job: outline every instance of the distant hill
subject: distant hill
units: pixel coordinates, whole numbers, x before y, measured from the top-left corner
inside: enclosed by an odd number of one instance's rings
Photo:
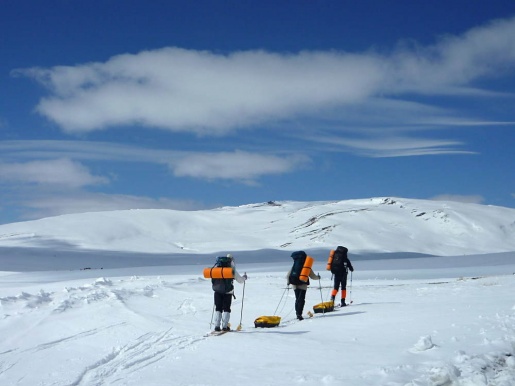
[[[376,198],[325,202],[305,202],[281,201],[197,211],[155,210],[128,210],[64,215],[32,221],[0,225],[0,247],[21,247],[91,249],[109,251],[127,251],[143,253],[209,253],[226,250],[235,251],[248,251],[265,249],[286,250],[333,248],[338,245],[345,245],[354,253],[410,252],[444,256],[515,251],[515,209],[466,203],[382,197]]]

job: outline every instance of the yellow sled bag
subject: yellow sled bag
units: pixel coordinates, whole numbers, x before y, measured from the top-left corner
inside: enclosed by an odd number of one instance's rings
[[[326,302],[320,303],[313,306],[314,313],[324,313],[334,311],[334,302],[332,301],[328,301]]]
[[[280,324],[281,318],[282,317],[276,316],[262,316],[257,318],[254,322],[256,328],[260,327],[263,328],[276,327]]]

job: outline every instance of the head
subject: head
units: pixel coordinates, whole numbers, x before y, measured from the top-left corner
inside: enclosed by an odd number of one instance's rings
[[[229,260],[231,264],[231,266],[235,267],[234,266],[234,259],[232,254],[228,253],[226,256]]]
[[[338,245],[337,250],[341,252],[346,253],[348,252],[348,249],[345,247],[343,246],[339,246]]]

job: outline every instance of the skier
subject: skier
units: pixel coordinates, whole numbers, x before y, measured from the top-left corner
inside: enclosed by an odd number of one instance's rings
[[[294,265],[288,272],[287,275],[287,285],[288,287],[291,283],[294,290],[295,296],[295,307],[296,315],[298,320],[302,320],[304,319],[302,315],[305,303],[305,299],[309,281],[305,282],[300,281],[298,277],[299,273],[298,269],[295,269],[295,262]],[[321,278],[320,275],[314,273],[314,272],[311,268],[309,271],[309,278],[318,280]],[[306,259],[306,255],[304,251],[293,252],[292,257],[295,259],[297,258],[293,257],[297,254],[304,257],[302,258]],[[302,267],[303,261],[301,257],[302,262],[300,266]]]
[[[214,293],[215,314],[214,319],[215,331],[230,331],[229,323],[231,310],[231,305],[234,294],[234,287],[233,283],[234,279],[212,279],[212,286]],[[247,278],[246,272],[242,277],[236,270],[233,256],[229,253],[225,258],[218,258],[217,265],[223,267],[223,266],[232,267],[234,277],[238,283],[243,283]]]
[[[338,246],[334,253],[331,265],[331,271],[334,276],[334,284],[333,289],[331,293],[331,301],[335,302],[335,298],[339,288],[341,285],[341,307],[346,307],[346,289],[348,270],[352,271],[353,273],[354,269],[347,255],[348,249],[342,246]]]

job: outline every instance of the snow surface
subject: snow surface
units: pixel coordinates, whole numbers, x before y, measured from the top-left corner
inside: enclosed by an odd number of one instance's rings
[[[247,272],[249,279],[244,286],[237,283],[231,318],[232,328],[242,325],[242,330],[219,336],[209,336],[213,299],[210,281],[202,278],[202,268],[214,262],[216,255],[161,255],[144,254],[145,245],[137,245],[134,251],[116,252],[97,250],[83,240],[79,248],[64,248],[60,243],[8,245],[1,249],[0,267],[17,265],[17,272],[0,269],[0,385],[150,385],[212,386],[218,385],[273,386],[292,385],[421,385],[500,386],[515,385],[515,252],[503,249],[513,241],[513,233],[507,236],[501,248],[497,232],[475,243],[481,247],[474,253],[452,257],[452,250],[471,248],[459,244],[460,238],[439,256],[416,254],[403,247],[407,240],[405,233],[399,231],[390,244],[403,253],[349,254],[355,268],[348,289],[351,306],[301,321],[294,320],[294,292],[287,288],[285,275],[291,264],[288,251],[256,248],[252,241],[242,247],[242,252],[234,252],[239,272]],[[329,246],[325,243],[312,255],[315,259],[314,270],[322,275],[322,280],[312,282],[307,294],[305,313],[314,305],[328,299],[331,287],[330,273],[324,270]],[[281,315],[281,326],[269,329],[254,328],[254,319],[264,315]],[[195,244],[202,250],[222,250],[227,239],[210,238],[204,248],[201,238]],[[124,214],[109,213],[118,232],[130,234],[131,228],[125,228]],[[506,224],[506,211],[495,209],[489,224]],[[460,217],[470,218],[481,209],[462,207]],[[33,222],[16,224],[20,233],[30,234]],[[417,242],[427,249],[435,240],[419,238]],[[94,235],[93,220],[87,220],[84,230]],[[269,240],[270,246],[284,236],[279,232]],[[363,220],[362,224],[369,234],[376,231],[372,222],[367,229]],[[90,262],[107,265],[82,269]],[[61,216],[58,221],[64,230],[67,216]],[[70,230],[81,216],[71,216]],[[55,266],[66,261],[68,266],[59,270]],[[56,235],[56,229],[47,228],[48,235]],[[149,225],[148,237],[154,236]]]

